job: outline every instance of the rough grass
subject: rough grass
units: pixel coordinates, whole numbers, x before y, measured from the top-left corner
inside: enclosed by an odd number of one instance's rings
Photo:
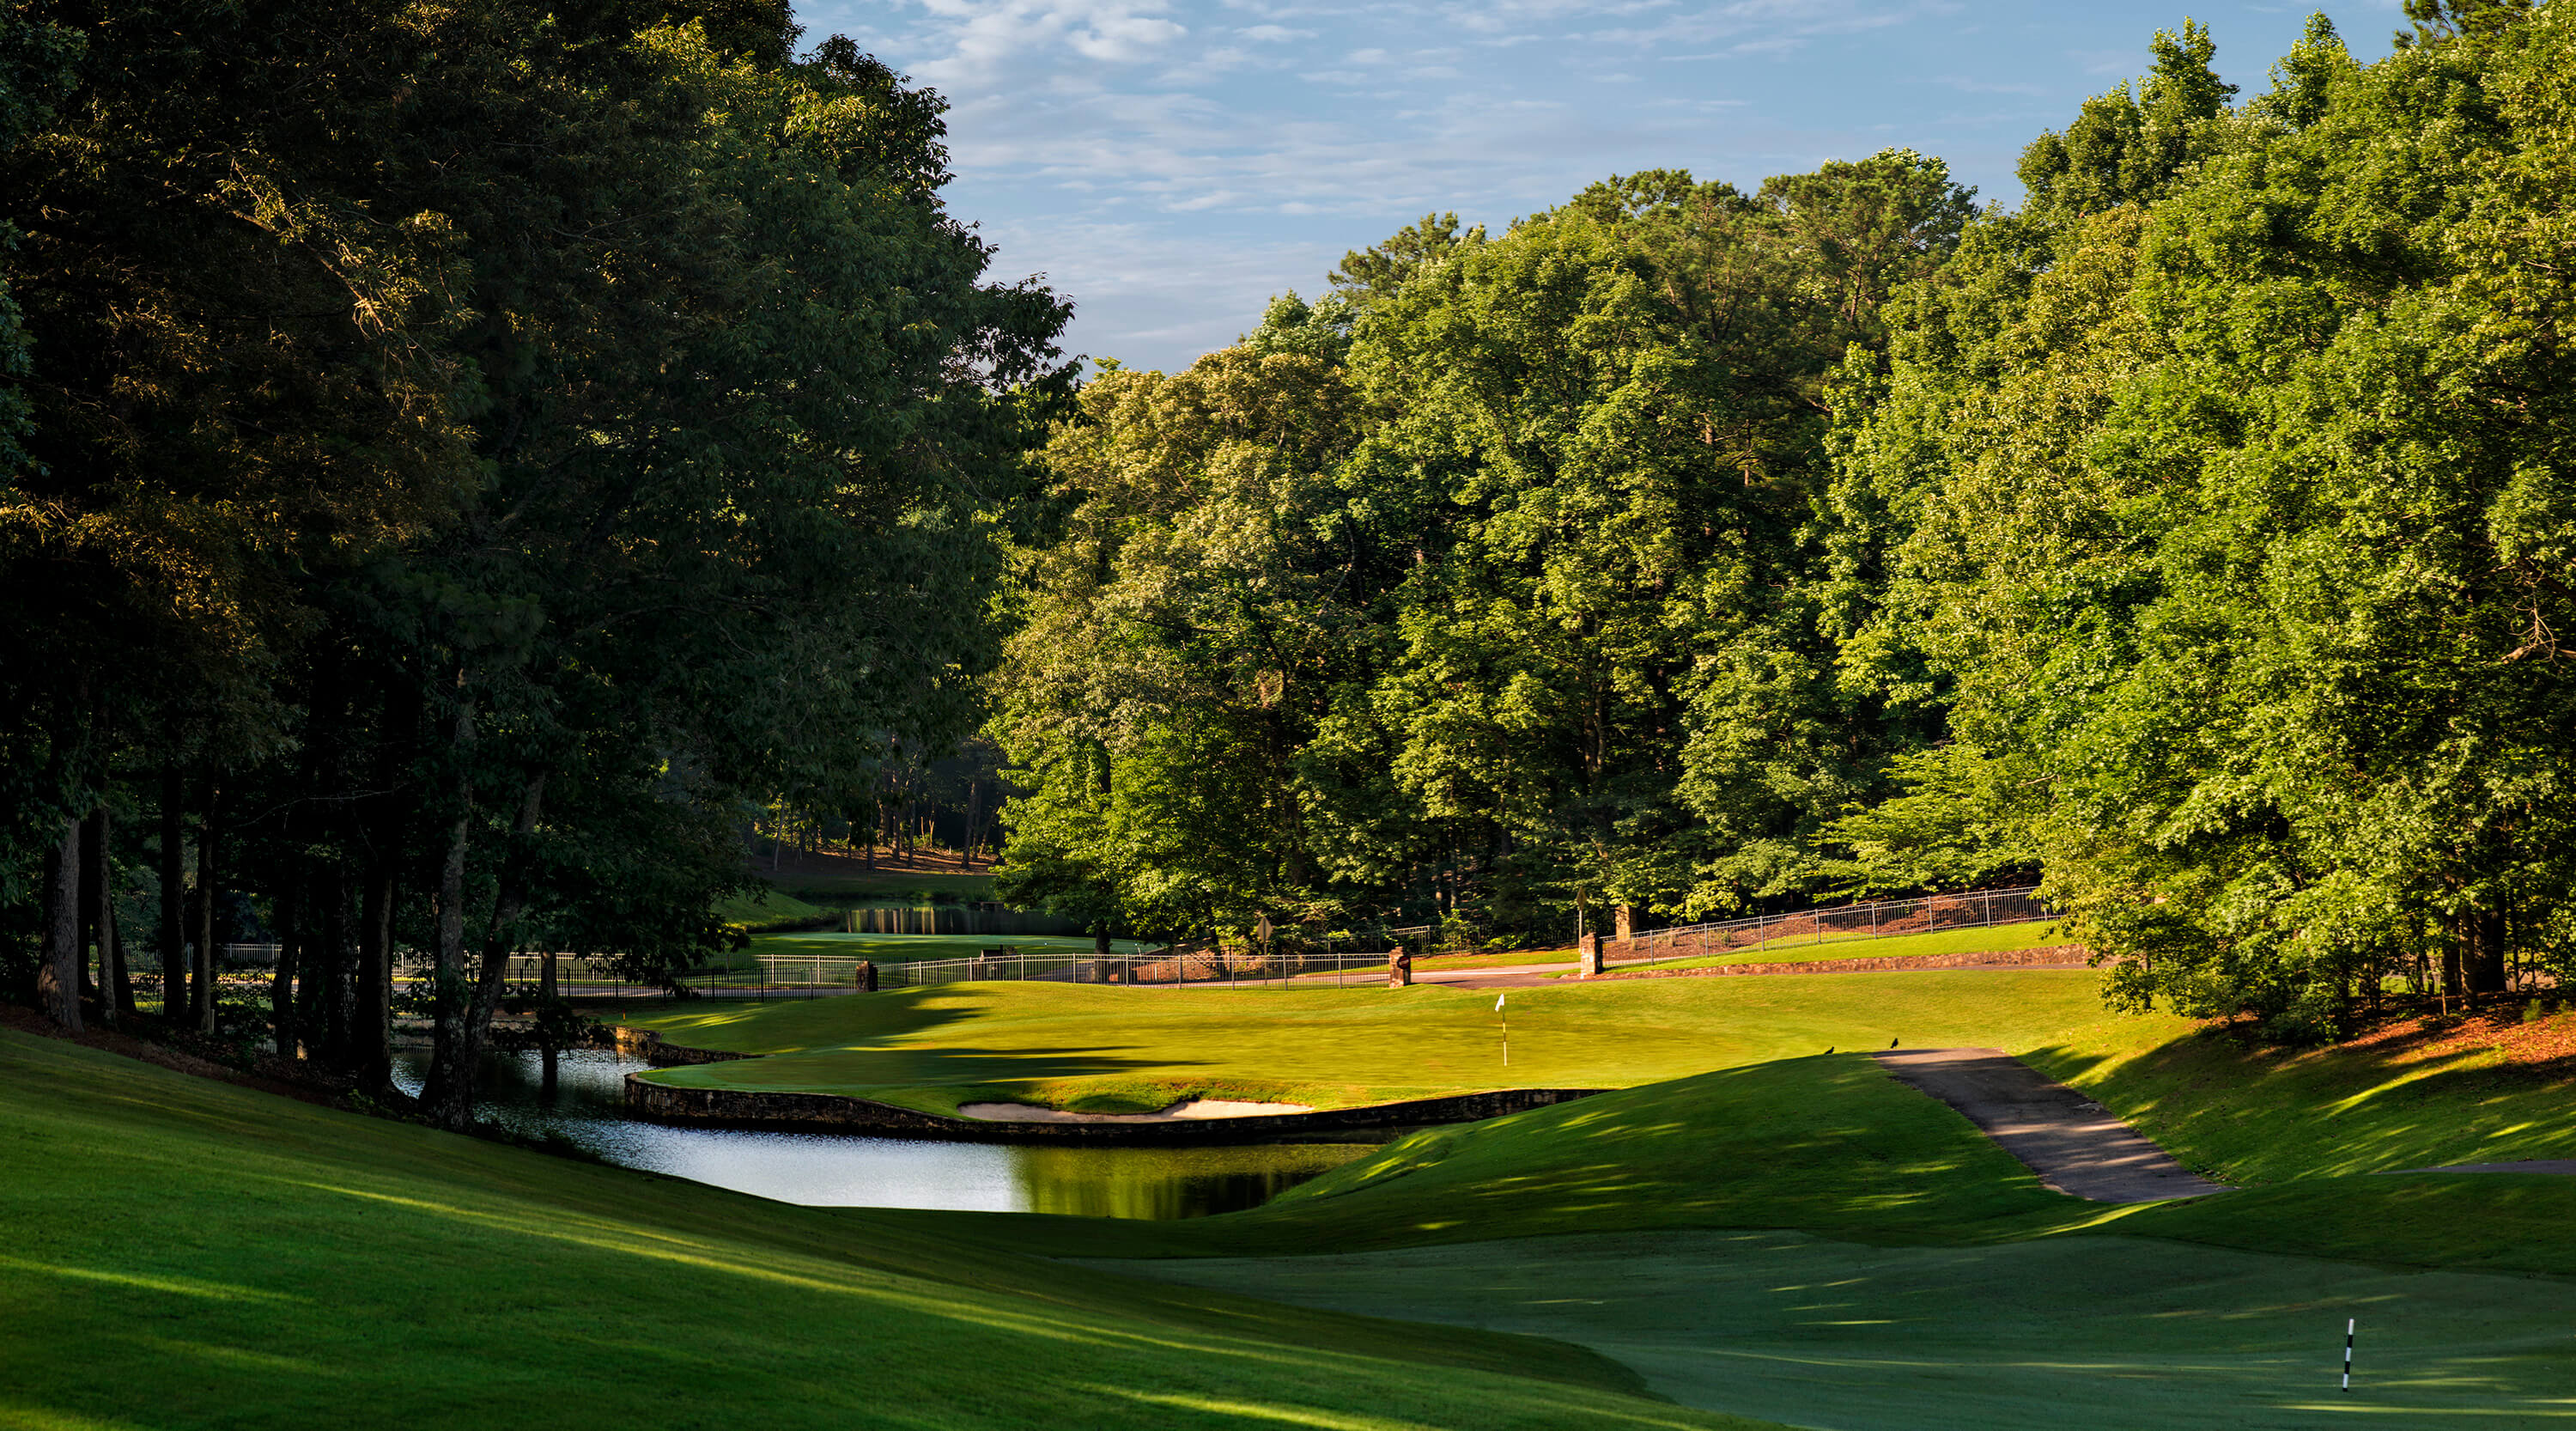
[[[1512,991],[1508,1001],[1511,1064],[1504,1066],[1493,993],[1438,988],[1150,989],[994,982],[893,991],[875,996],[762,1004],[704,1001],[629,1010],[632,1021],[660,1029],[676,1043],[770,1055],[753,1060],[662,1071],[651,1076],[681,1085],[856,1094],[939,1112],[981,1097],[1060,1105],[1096,1093],[1146,1102],[1198,1093],[1336,1107],[1506,1087],[1623,1087],[1831,1049],[1978,1044],[2026,1048],[2098,1015],[2097,977],[2089,971],[1934,972],[1615,982]]]
[[[571,1161],[301,1105],[23,1034],[0,1032],[0,1221],[14,1233],[1,1257],[0,1424],[74,1428],[228,1426],[1084,1427],[1673,1428],[1746,1424],[1637,1397],[1635,1375],[1599,1355],[1559,1343],[1465,1329],[1399,1326],[1146,1282],[959,1244],[909,1224],[845,1210],[793,1208],[676,1180]]]

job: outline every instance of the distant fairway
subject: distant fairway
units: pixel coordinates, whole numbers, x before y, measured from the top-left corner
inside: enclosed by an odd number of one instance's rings
[[[2035,921],[2015,924],[1873,938],[1865,935],[1834,937],[1819,942],[1811,938],[1792,937],[1729,953],[1690,958],[1688,941],[1671,951],[1649,943],[1642,951],[1656,956],[1656,968],[1686,968],[1738,963],[1788,962],[1811,960],[1947,955],[2011,951],[2067,942],[2057,921]],[[1665,954],[1676,956],[1666,963]]]
[[[2098,977],[2090,971],[1937,972],[1629,981],[1512,991],[1508,1002],[1512,1061],[1505,1067],[1493,993],[1437,988],[1151,989],[1001,982],[947,985],[850,998],[782,1003],[694,1002],[634,1011],[630,1018],[684,1044],[772,1055],[756,1060],[660,1071],[653,1078],[685,1086],[855,1093],[939,1112],[984,1096],[1101,1108],[1158,1107],[1188,1094],[1283,1099],[1326,1108],[1503,1087],[1621,1087],[1823,1050],[1974,1043],[2026,1048],[2058,1030],[2099,1018]]]

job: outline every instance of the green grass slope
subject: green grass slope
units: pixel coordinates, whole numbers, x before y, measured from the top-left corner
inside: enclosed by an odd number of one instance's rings
[[[1654,1389],[1685,1403],[1857,1431],[2246,1431],[2368,1424],[2434,1428],[2557,1425],[2569,1419],[2576,1378],[2568,1328],[2576,1321],[2576,1285],[2560,1279],[2429,1272],[2095,1234],[1969,1247],[1874,1247],[1774,1231],[1597,1234],[1309,1257],[1216,1259],[1149,1264],[1159,1277],[1291,1303],[1578,1340],[1638,1369]],[[2357,1390],[2336,1390],[2345,1318],[2360,1321]]]
[[[1746,1424],[1638,1398],[1623,1367],[1567,1344],[1461,1329],[1397,1326],[1040,1262],[925,1236],[923,1222],[779,1205],[671,1179],[569,1161],[284,1101],[47,1040],[0,1031],[0,1223],[12,1232],[0,1259],[0,1423],[58,1428],[319,1426],[500,1427],[590,1424],[672,1427],[1314,1427],[1377,1431],[1422,1427],[1718,1428]]]
[[[2224,1181],[2246,1185],[2320,1175],[2389,1171],[2470,1162],[2576,1157],[2576,1094],[2563,1069],[2517,1067],[2487,1047],[2434,1052],[2405,1041],[2301,1050],[2262,1048],[2170,1015],[2089,1021],[2026,1051],[2030,1063],[2094,1096],[2185,1159]]]
[[[2576,1408],[2576,1179],[2442,1175],[2321,1179],[2142,1208],[2109,1208],[2055,1195],[1949,1109],[1896,1084],[1865,1057],[1837,1055],[1731,1069],[1490,1122],[1417,1134],[1245,1214],[1098,1237],[1070,1221],[982,1219],[982,1234],[1070,1256],[1110,1252],[1157,1261],[1109,1263],[1180,1282],[1306,1305],[1552,1336],[1597,1348],[1685,1404],[1850,1428],[2290,1428],[2365,1416],[2408,1426],[2556,1425]],[[2353,1400],[2331,1390],[2343,1319],[2362,1321],[2366,1372]]]
[[[753,1060],[662,1071],[652,1076],[679,1085],[858,1094],[939,1112],[976,1098],[1009,1097],[1069,1107],[1155,1107],[1192,1094],[1282,1099],[1325,1108],[1501,1087],[1623,1087],[1834,1049],[1971,1044],[2026,1048],[2100,1014],[2092,971],[1932,971],[1882,974],[1613,981],[1510,992],[1511,1064],[1504,1066],[1493,994],[1429,986],[1277,989],[1237,992],[1004,983],[957,984],[859,997],[763,1004],[696,1002],[631,1011],[630,1017],[682,1044],[769,1055]]]

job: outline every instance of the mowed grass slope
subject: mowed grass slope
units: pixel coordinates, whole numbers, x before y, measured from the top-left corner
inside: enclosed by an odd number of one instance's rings
[[[1505,1067],[1493,993],[1439,988],[1145,989],[989,982],[787,1003],[695,1002],[631,1011],[628,1016],[682,1044],[769,1055],[755,1060],[659,1071],[652,1078],[681,1085],[855,1094],[939,1112],[979,1098],[1016,1098],[1062,1107],[1157,1108],[1185,1096],[1247,1097],[1335,1107],[1506,1087],[1629,1087],[1723,1068],[1842,1049],[1968,1044],[2025,1047],[2099,1015],[2097,977],[2089,971],[1933,972],[1620,981],[1510,991],[1510,1064]]]
[[[1306,1305],[1566,1338],[1615,1357],[1685,1404],[1847,1429],[2315,1427],[2361,1415],[2410,1426],[2548,1425],[2576,1419],[2576,1179],[2441,1176],[2328,1178],[2159,1206],[2118,1209],[2057,1196],[1951,1111],[1894,1083],[1867,1057],[1837,1054],[1731,1069],[1490,1122],[1417,1134],[1243,1215],[1101,1231],[1069,1219],[929,1218],[929,1223],[1063,1256],[1132,1258],[1109,1266]],[[2357,1397],[2332,1391],[2344,1317],[2360,1318],[2368,1360]]]
[[[2231,1184],[2268,1183],[2314,1175],[2384,1172],[2460,1163],[2576,1157],[2576,1088],[2563,1069],[2523,1067],[2492,1047],[2446,1048],[2403,1039],[2308,1049],[2267,1048],[2171,1015],[2091,1020],[2024,1052],[2044,1072],[2083,1089],[2196,1166]]]
[[[1732,1427],[1746,1424],[1637,1398],[1630,1372],[1563,1343],[1302,1311],[950,1244],[909,1223],[847,1211],[788,1207],[675,1180],[570,1161],[289,1102],[39,1038],[0,1031],[0,1223],[12,1231],[0,1261],[2,1423],[62,1428],[235,1426],[1074,1427]]]
[[[1875,1247],[1782,1231],[1591,1234],[1338,1255],[1123,1263],[1175,1281],[1294,1303],[1577,1340],[1636,1368],[1654,1389],[1685,1403],[1854,1431],[2242,1431],[2369,1424],[2430,1428],[2558,1426],[2576,1418],[2576,1358],[2568,1348],[2576,1286],[2563,1279],[2430,1272],[2094,1234],[1965,1247]],[[2345,1318],[2359,1320],[2361,1360],[2354,1392],[2336,1389]]]

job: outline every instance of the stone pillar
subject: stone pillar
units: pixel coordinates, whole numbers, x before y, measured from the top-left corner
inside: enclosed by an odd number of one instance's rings
[[[1409,948],[1399,948],[1388,953],[1388,988],[1408,987],[1412,981],[1412,955]]]
[[[1586,978],[1599,977],[1605,972],[1603,961],[1602,944],[1599,934],[1587,932],[1580,939],[1578,977]]]
[[[1633,939],[1635,934],[1636,906],[1624,903],[1614,907],[1615,937],[1619,942],[1624,943]]]
[[[854,983],[858,992],[867,993],[877,992],[879,987],[878,971],[874,962],[862,960],[856,963],[854,970]]]

